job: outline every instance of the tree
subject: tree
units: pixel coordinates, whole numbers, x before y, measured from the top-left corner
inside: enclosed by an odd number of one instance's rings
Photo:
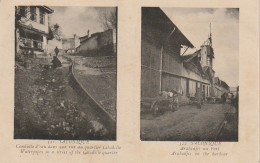
[[[54,35],[52,30],[50,26],[48,26],[48,33],[47,40],[53,40],[54,39]]]
[[[60,40],[63,35],[59,24],[56,23],[56,24],[49,26],[49,31],[48,40],[51,40],[55,38],[55,39]]]
[[[113,10],[102,13],[100,16],[101,23],[104,30],[113,29],[117,29],[117,11],[118,10],[114,9]]]

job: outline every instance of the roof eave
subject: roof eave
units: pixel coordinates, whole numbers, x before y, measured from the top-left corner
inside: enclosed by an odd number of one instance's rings
[[[45,8],[45,11],[49,14],[53,13],[54,11],[54,10],[46,6],[41,6],[44,10]]]
[[[194,48],[194,46],[187,38],[181,31],[172,21],[164,12],[161,8],[159,8],[161,11],[166,17],[173,25],[179,33],[183,38],[184,41],[181,42],[182,45],[185,45],[191,48]]]

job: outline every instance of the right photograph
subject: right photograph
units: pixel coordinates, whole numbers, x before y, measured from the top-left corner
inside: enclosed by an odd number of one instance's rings
[[[174,8],[142,7],[141,38],[141,73],[140,132],[140,137],[142,141],[209,141],[232,142],[238,142],[239,114],[239,8]]]

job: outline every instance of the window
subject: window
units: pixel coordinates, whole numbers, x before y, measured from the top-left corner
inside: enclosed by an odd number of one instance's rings
[[[207,58],[207,65],[210,66],[211,66],[211,60],[208,56]]]
[[[45,15],[43,11],[41,9],[40,12],[40,23],[44,25],[45,23]]]
[[[27,15],[27,7],[23,6],[20,6],[20,13],[21,17],[26,17]]]
[[[35,40],[33,40],[33,47],[36,49],[42,49],[42,42]]]
[[[30,19],[33,21],[37,21],[36,7],[32,6],[30,8]]]

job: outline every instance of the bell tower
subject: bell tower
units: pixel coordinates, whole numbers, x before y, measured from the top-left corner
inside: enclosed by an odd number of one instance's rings
[[[213,52],[212,43],[212,38],[211,27],[211,23],[210,25],[210,33],[207,40],[202,44],[204,45],[201,45],[201,58],[200,62],[202,67],[208,66],[209,67],[213,68],[214,50]]]

